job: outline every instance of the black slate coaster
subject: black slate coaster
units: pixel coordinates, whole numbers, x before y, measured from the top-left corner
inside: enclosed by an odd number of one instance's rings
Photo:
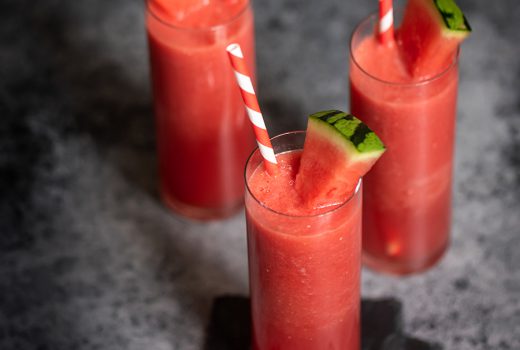
[[[362,300],[361,307],[361,333],[362,350],[373,350],[384,349],[383,345],[387,343],[398,344],[402,347],[404,342],[404,338],[402,332],[403,321],[402,320],[402,308],[401,304],[398,300],[391,298],[386,299],[370,300]]]
[[[390,298],[376,300],[368,299],[362,300],[361,308],[362,330],[362,350],[443,350],[442,346],[438,344],[433,344],[419,339],[407,337],[403,332],[402,305],[397,299]],[[208,326],[204,350],[249,350],[251,339],[249,298],[239,296],[221,296],[214,299],[213,305]]]
[[[391,335],[386,338],[378,349],[381,350],[441,350],[443,349],[440,344],[430,343],[424,341],[416,338],[412,338],[404,336],[399,336]]]
[[[249,298],[237,296],[222,296],[214,299],[207,334],[205,345],[205,350],[245,350],[250,348],[251,336],[251,327]]]

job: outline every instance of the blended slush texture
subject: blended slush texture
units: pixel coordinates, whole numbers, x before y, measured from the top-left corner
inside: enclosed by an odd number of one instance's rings
[[[246,209],[253,338],[253,350],[283,349],[288,350],[359,349],[360,265],[361,237],[361,190],[357,191],[346,203],[319,209],[310,209],[304,205],[294,187],[295,176],[298,171],[301,149],[277,154],[280,172],[276,177],[268,175],[263,164],[248,164],[246,174],[249,191],[246,192]]]
[[[201,7],[194,7],[183,12],[173,7],[184,4],[174,1],[160,3],[148,0],[147,26],[157,134],[161,196],[168,205],[185,215],[203,219],[223,217],[232,213],[242,205],[244,191],[243,170],[247,157],[254,147],[254,138],[236,82],[226,54],[226,46],[234,41],[241,45],[250,65],[250,71],[254,72],[253,14],[247,1],[212,1]]]
[[[352,44],[350,67],[350,99],[351,111],[377,133],[387,147],[387,151],[364,178],[363,231],[363,260],[369,267],[397,274],[405,274],[424,270],[440,258],[448,245],[451,219],[451,194],[458,73],[456,59],[443,73],[428,81],[416,81],[411,78],[402,62],[396,45],[381,45],[372,34]]]

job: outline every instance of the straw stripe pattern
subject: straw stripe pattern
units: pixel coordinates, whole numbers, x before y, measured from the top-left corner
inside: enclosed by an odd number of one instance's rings
[[[379,0],[379,38],[382,43],[385,44],[389,43],[393,41],[394,32],[393,13],[393,9],[392,0]]]
[[[244,90],[249,93],[254,95],[254,89],[250,78],[247,76],[235,71],[235,75],[238,83],[241,89]]]
[[[251,124],[252,123],[258,146],[261,154],[264,159],[264,163],[269,174],[275,174],[277,170],[277,161],[268,135],[263,117],[261,113],[252,82],[239,44],[233,43],[227,47],[228,56],[236,78]]]

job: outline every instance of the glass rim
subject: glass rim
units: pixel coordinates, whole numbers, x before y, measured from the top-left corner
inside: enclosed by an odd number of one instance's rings
[[[358,23],[355,27],[350,37],[349,44],[349,53],[351,60],[362,73],[374,80],[380,83],[392,86],[408,87],[412,87],[426,85],[433,82],[438,80],[452,70],[458,64],[460,51],[460,46],[458,46],[455,56],[450,65],[448,65],[445,69],[438,73],[433,76],[426,79],[413,82],[397,82],[385,80],[378,77],[366,71],[360,64],[356,59],[353,50],[353,43],[354,37],[360,28],[368,22],[369,22],[378,16],[378,12],[373,12]]]
[[[246,0],[245,4],[241,10],[235,15],[231,17],[225,21],[221,23],[213,25],[201,27],[185,27],[176,25],[169,22],[164,19],[152,10],[150,4],[152,0],[145,0],[146,4],[146,11],[154,18],[162,24],[170,28],[178,31],[182,31],[198,33],[216,31],[220,29],[228,26],[232,24],[237,21],[244,14],[251,8],[251,0]]]
[[[307,218],[315,218],[325,216],[335,212],[346,206],[349,202],[350,203],[359,192],[361,188],[362,178],[359,178],[355,189],[353,193],[344,201],[336,206],[332,206],[329,210],[315,214],[305,215],[297,215],[284,213],[273,209],[266,205],[255,196],[251,190],[248,180],[247,176],[247,172],[248,166],[253,156],[259,152],[259,149],[257,145],[251,153],[247,159],[244,171],[244,178],[246,189],[248,193],[255,201],[259,205],[270,212],[279,215],[290,218],[300,219]],[[302,134],[306,134],[306,131],[302,130],[296,130],[298,131],[293,131],[282,133],[270,138],[271,142],[275,140],[289,135]],[[260,164],[264,160],[261,160]]]

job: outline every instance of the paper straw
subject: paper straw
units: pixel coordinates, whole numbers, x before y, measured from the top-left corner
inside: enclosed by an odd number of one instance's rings
[[[263,158],[266,169],[270,175],[276,174],[278,170],[277,162],[271,142],[260,109],[250,76],[240,45],[234,42],[227,47],[228,56],[238,84],[240,88],[241,93],[248,115],[253,127],[258,147]]]
[[[393,42],[394,38],[394,32],[393,9],[392,0],[379,0],[379,12],[378,33],[378,37],[380,42],[385,45]]]

